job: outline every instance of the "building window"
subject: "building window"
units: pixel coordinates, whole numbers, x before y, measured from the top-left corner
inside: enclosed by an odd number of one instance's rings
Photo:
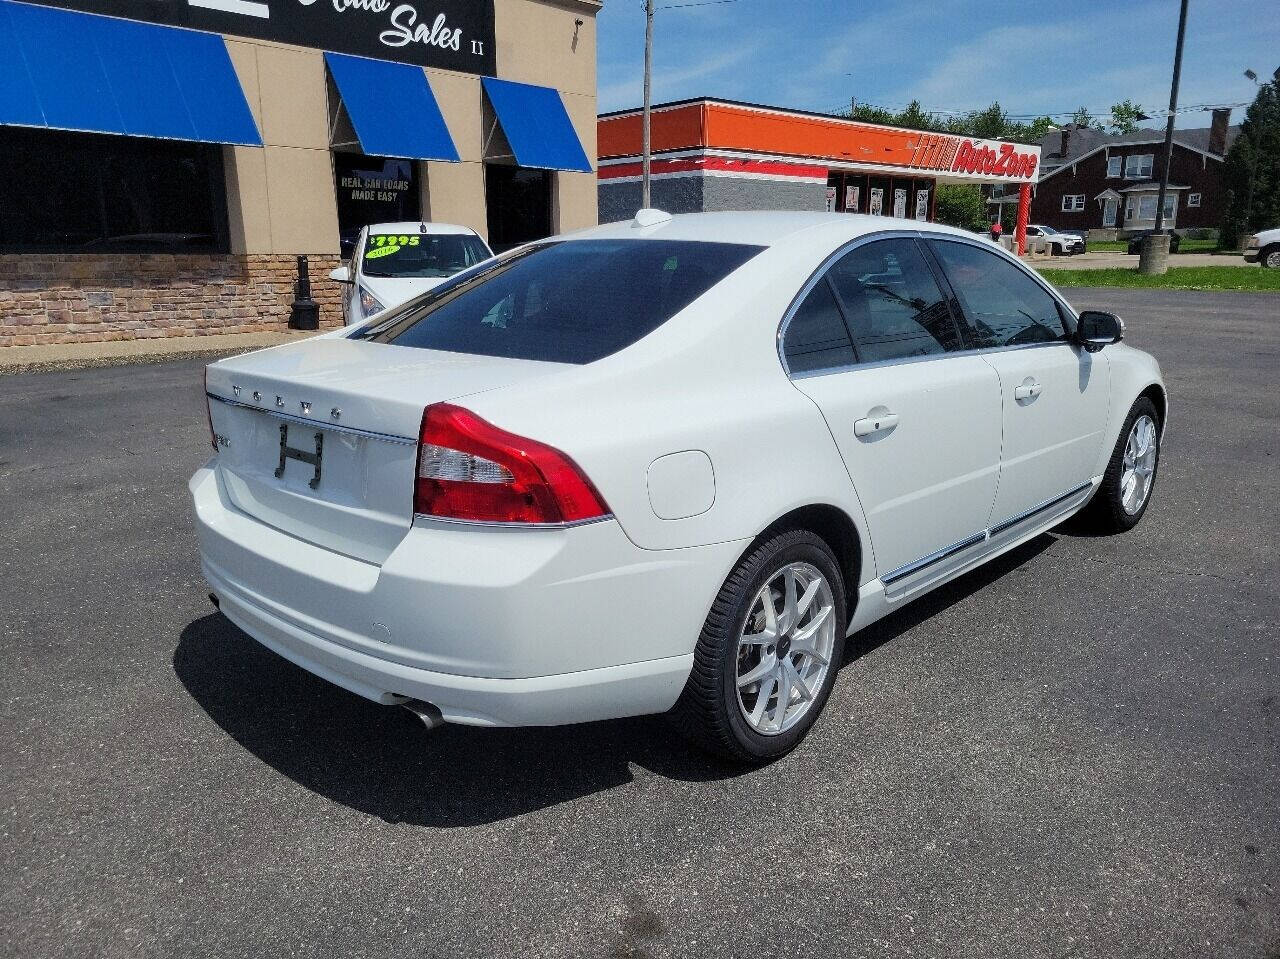
[[[1177,202],[1177,193],[1170,193],[1165,195],[1164,206],[1164,219],[1171,220],[1176,216]]]
[[[1120,178],[1124,158],[1118,155],[1109,157],[1107,161],[1107,171],[1106,176],[1109,178]]]
[[[1064,212],[1077,212],[1085,210],[1085,195],[1081,194],[1079,195],[1063,195],[1061,209]]]
[[[376,157],[356,153],[334,152],[333,158],[339,231],[342,256],[349,257],[362,227],[369,224],[420,220],[420,190],[417,162],[407,159]]]
[[[227,252],[225,189],[220,145],[33,129],[6,128],[0,143],[0,251],[88,253],[117,252]]]
[[[1154,220],[1155,216],[1157,197],[1154,195],[1144,195],[1139,197],[1138,215],[1138,219],[1143,220]]]
[[[1147,179],[1152,176],[1154,154],[1144,154],[1142,155],[1131,155],[1125,158],[1124,175],[1126,179]]]
[[[1190,208],[1198,208],[1201,204],[1201,193],[1189,193],[1187,201],[1187,206]]]

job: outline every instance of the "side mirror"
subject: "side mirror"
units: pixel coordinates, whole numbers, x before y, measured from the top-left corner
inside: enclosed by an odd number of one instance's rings
[[[341,283],[348,283],[352,282],[348,266],[343,265],[331,270],[328,277],[332,280]]]
[[[1101,311],[1087,310],[1079,314],[1076,342],[1089,352],[1097,352],[1105,346],[1120,342],[1123,338],[1124,327],[1123,322],[1117,314]]]

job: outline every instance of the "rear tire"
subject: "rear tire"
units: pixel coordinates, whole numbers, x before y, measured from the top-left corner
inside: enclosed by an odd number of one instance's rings
[[[847,621],[844,583],[836,557],[826,542],[810,530],[790,529],[771,536],[751,549],[729,575],[712,605],[695,648],[693,670],[671,715],[680,731],[696,745],[738,763],[761,764],[783,756],[798,745],[818,718],[831,692],[843,654]]]
[[[1134,403],[1121,431],[1099,488],[1081,516],[1085,526],[1095,532],[1106,534],[1125,532],[1135,527],[1141,520],[1150,502],[1158,470],[1162,423],[1153,401],[1144,395]]]

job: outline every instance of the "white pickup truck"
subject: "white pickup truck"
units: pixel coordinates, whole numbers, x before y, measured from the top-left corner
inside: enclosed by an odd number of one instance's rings
[[[1244,256],[1245,262],[1258,262],[1263,268],[1280,268],[1280,228],[1276,228],[1259,232],[1251,236],[1247,242]]]

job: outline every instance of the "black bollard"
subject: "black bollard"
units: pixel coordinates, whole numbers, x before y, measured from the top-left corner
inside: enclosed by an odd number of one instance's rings
[[[288,325],[290,329],[309,330],[318,330],[319,305],[312,299],[309,278],[307,255],[298,255],[297,260],[297,269],[298,275],[295,285],[295,298],[292,304]]]

